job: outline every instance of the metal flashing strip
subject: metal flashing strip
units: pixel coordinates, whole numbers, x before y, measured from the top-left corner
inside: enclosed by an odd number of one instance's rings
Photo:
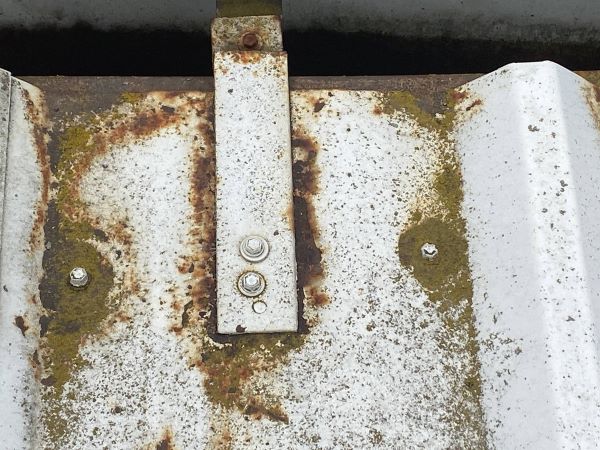
[[[298,331],[295,247],[293,213],[290,117],[287,57],[286,53],[240,52],[216,52],[214,58],[215,96],[216,169],[217,267],[217,332],[225,334]],[[245,256],[247,245],[251,253],[269,252],[264,259]]]

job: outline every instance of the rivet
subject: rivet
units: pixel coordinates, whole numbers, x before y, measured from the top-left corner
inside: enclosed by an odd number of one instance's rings
[[[269,245],[267,241],[263,238],[259,236],[248,236],[241,242],[240,247],[240,253],[247,261],[256,263],[264,260],[268,256],[269,250]]]
[[[250,271],[244,273],[239,277],[238,282],[238,288],[243,295],[250,297],[255,297],[259,295],[265,290],[266,284],[264,277],[260,274],[256,272]]]
[[[76,267],[71,270],[69,277],[70,284],[74,287],[83,287],[88,284],[89,278],[87,272],[84,268],[80,267]]]
[[[242,36],[241,41],[243,46],[247,49],[252,50],[258,48],[260,44],[260,40],[258,35],[254,32],[247,32]]]
[[[438,250],[435,244],[429,243],[425,243],[421,248],[421,254],[423,258],[429,260],[433,260],[438,254]]]
[[[266,303],[262,301],[256,301],[258,302],[254,302],[252,306],[254,312],[258,314],[262,314],[266,311],[267,307]]]

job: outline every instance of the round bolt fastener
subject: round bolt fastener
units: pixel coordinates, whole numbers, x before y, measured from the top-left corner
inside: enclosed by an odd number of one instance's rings
[[[250,271],[251,272],[246,272],[241,275],[238,280],[238,288],[243,295],[250,297],[255,297],[263,293],[266,286],[265,278],[259,273]]]
[[[74,287],[82,287],[86,286],[89,280],[89,277],[86,270],[81,267],[76,267],[71,270],[69,277],[70,284]]]
[[[247,32],[242,36],[241,41],[242,44],[244,48],[251,50],[256,49],[260,47],[260,39],[258,35],[254,32]]]
[[[429,243],[425,243],[421,248],[421,254],[423,258],[429,260],[433,260],[438,254],[438,250],[435,244]]]
[[[267,306],[265,302],[261,301],[256,301],[252,306],[254,312],[258,314],[263,314],[265,311],[266,313]]]
[[[269,245],[267,241],[263,238],[259,236],[248,236],[241,242],[240,247],[240,253],[247,261],[256,263],[264,260],[268,256],[269,250]]]

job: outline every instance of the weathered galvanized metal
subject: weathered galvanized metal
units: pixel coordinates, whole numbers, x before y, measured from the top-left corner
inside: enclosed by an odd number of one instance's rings
[[[273,42],[261,39],[269,51],[217,51],[214,56],[215,92],[216,171],[217,330],[225,334],[273,332],[293,332],[298,330],[298,310],[292,193],[293,189],[290,132],[290,114],[287,60],[287,53],[270,51],[281,47],[280,30],[266,29],[261,36],[274,35]],[[213,34],[217,48],[221,47],[220,34],[242,36],[249,32],[246,27],[257,22],[278,23],[275,17],[266,17],[247,24],[247,20],[227,19],[215,19]],[[248,261],[239,249],[248,237],[255,235],[268,241],[269,256],[261,261]]]
[[[2,449],[34,448],[38,445],[37,434],[40,409],[40,335],[36,328],[39,318],[43,311],[40,301],[39,283],[42,277],[42,258],[44,250],[44,239],[43,226],[45,221],[50,177],[46,148],[47,115],[44,106],[42,94],[33,86],[9,77],[10,89],[10,101],[1,105],[1,109],[9,109],[9,122],[4,205],[5,212],[2,227],[2,246],[0,258],[0,386]],[[9,96],[2,96],[5,102]]]
[[[0,381],[4,410],[0,426],[7,448],[530,448],[593,447],[600,438],[597,339],[598,278],[595,267],[600,239],[594,226],[600,133],[597,120],[599,96],[593,85],[550,63],[509,66],[461,87],[473,77],[418,77],[387,80],[291,80],[290,108],[293,166],[291,176],[299,301],[299,333],[224,335],[216,333],[215,138],[213,131],[213,95],[209,85],[194,80],[92,79],[37,79],[49,105],[46,113],[39,90],[14,80],[8,158],[5,239],[11,245],[1,255],[0,328]],[[86,288],[70,288],[69,271],[84,266],[91,277]],[[423,257],[422,246],[433,243],[439,253],[431,260]]]

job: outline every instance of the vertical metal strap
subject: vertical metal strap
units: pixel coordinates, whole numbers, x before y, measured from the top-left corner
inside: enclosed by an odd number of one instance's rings
[[[242,24],[236,19],[216,19],[213,26],[215,93],[217,240],[217,332],[226,334],[297,331],[298,315],[294,234],[288,74],[286,53],[271,50],[281,45],[280,29],[272,26],[277,17],[240,18]],[[237,42],[235,35],[240,38],[240,45],[253,47],[253,51],[240,50],[220,51],[223,47],[229,49]],[[232,30],[224,45],[216,45],[215,34],[223,36],[223,31]],[[244,24],[254,24],[244,33]],[[280,36],[270,36],[274,29]],[[266,44],[270,51],[260,51]]]

